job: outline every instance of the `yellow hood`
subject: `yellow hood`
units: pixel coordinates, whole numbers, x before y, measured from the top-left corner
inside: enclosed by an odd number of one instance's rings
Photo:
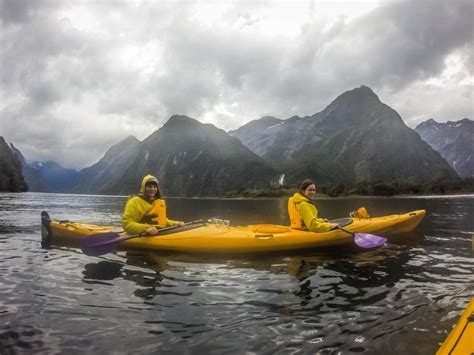
[[[144,177],[141,184],[140,193],[141,194],[143,195],[145,193],[145,189],[147,182],[153,179],[156,180],[157,184],[158,184],[158,179],[155,177],[151,175],[148,175]]]
[[[303,202],[311,202],[308,198],[304,196],[297,192],[297,193],[294,194],[292,198],[295,204]]]

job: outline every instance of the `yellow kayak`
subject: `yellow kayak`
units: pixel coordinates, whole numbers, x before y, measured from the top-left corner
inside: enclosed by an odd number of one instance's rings
[[[474,353],[474,299],[473,297],[465,310],[456,325],[450,333],[439,349],[436,354],[439,355],[455,354],[462,355]]]
[[[172,233],[162,235],[141,237],[126,240],[119,245],[124,248],[138,248],[152,250],[161,250],[192,253],[259,253],[285,251],[292,251],[352,243],[352,235],[340,230],[318,233],[294,229],[287,226],[267,224],[240,226],[229,226],[218,223],[201,223],[192,228],[184,227],[175,228]],[[425,209],[407,213],[368,218],[345,218],[344,229],[354,232],[374,233],[384,236],[388,234],[396,234],[413,230],[421,221],[425,215]],[[50,241],[79,241],[84,237],[99,233],[115,232],[123,236],[127,236],[123,229],[112,226],[101,226],[77,222],[50,220],[46,223],[43,219],[43,237],[47,236]],[[341,223],[342,219],[333,221]]]

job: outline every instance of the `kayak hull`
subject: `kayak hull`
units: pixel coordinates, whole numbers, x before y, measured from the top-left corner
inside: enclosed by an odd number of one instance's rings
[[[474,299],[473,297],[461,316],[457,323],[439,349],[436,354],[439,355],[456,354],[460,355],[462,354],[474,354]]]
[[[316,233],[293,229],[286,226],[267,224],[231,227],[222,224],[206,223],[195,228],[163,235],[134,238],[125,241],[120,244],[120,248],[136,248],[152,250],[160,250],[195,253],[259,253],[289,251],[308,249],[354,243],[351,235],[340,230],[335,230],[323,233]],[[365,219],[353,218],[351,223],[344,227],[350,231],[377,234],[396,234],[411,231],[419,224],[425,215],[424,209],[412,212]],[[52,220],[48,224],[47,229],[51,241],[78,241],[92,234],[111,232],[116,232],[123,236],[127,235],[123,230],[114,226],[100,226],[84,223]]]

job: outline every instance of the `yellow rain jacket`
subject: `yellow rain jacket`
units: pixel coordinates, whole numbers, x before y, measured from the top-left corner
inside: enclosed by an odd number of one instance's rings
[[[330,223],[323,219],[318,218],[318,211],[316,207],[308,198],[304,196],[299,193],[295,193],[288,201],[288,210],[291,223],[291,228],[300,229],[306,229],[313,232],[325,232],[330,231],[331,227]]]
[[[148,227],[153,226],[161,228],[178,224],[180,222],[167,219],[166,212],[166,204],[164,200],[159,198],[152,200],[148,199],[145,194],[145,189],[146,183],[155,177],[151,175],[148,175],[143,178],[139,195],[130,195],[126,204],[122,219],[122,226],[128,234],[139,234],[145,232]]]

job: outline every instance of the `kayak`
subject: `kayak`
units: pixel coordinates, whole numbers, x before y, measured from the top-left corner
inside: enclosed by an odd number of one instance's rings
[[[474,354],[474,299],[473,297],[461,316],[457,323],[439,349],[436,354],[438,355],[457,354]]]
[[[328,232],[318,233],[295,229],[286,226],[269,224],[263,224],[243,226],[230,226],[225,223],[197,223],[193,225],[177,227],[158,236],[146,236],[128,239],[119,244],[121,248],[133,248],[191,253],[260,253],[302,250],[353,243],[353,236],[347,230],[351,232],[376,233],[384,235],[389,234],[397,234],[413,230],[421,221],[425,215],[425,209],[407,213],[368,218],[347,218],[330,221],[344,227],[346,231],[334,230]],[[80,242],[82,238],[100,233],[107,233],[112,232],[127,237],[126,231],[116,226],[102,226],[78,222],[51,220],[46,212],[47,218],[42,218],[42,232],[43,240],[67,242],[72,241]]]

